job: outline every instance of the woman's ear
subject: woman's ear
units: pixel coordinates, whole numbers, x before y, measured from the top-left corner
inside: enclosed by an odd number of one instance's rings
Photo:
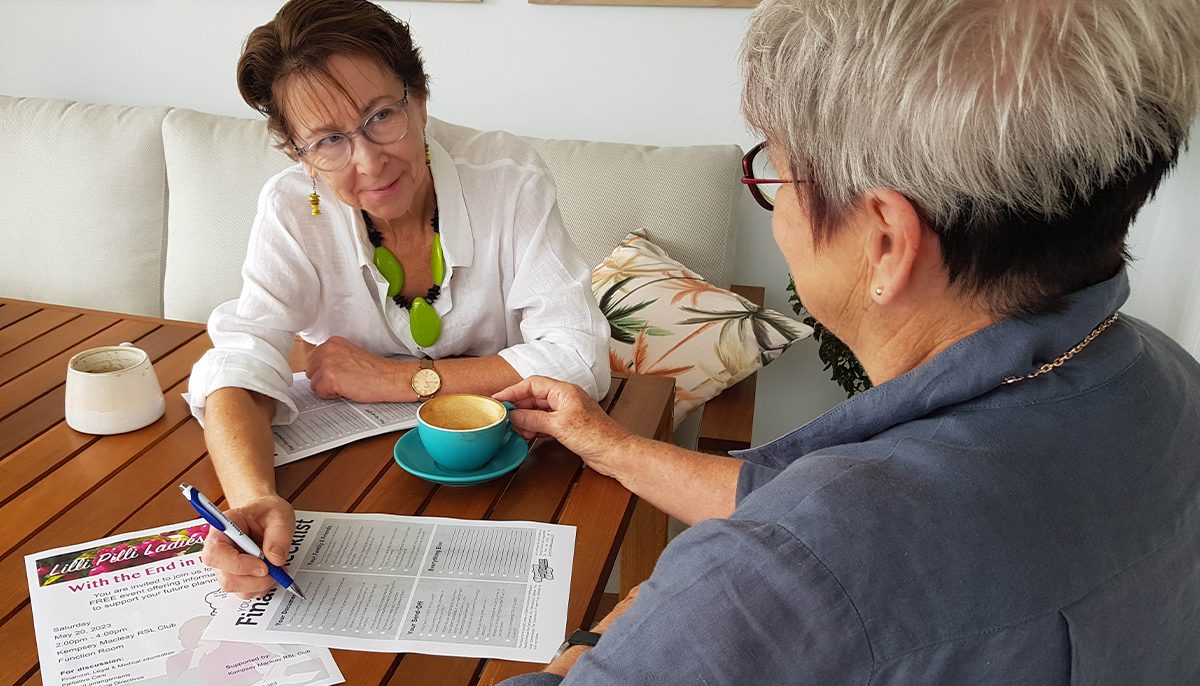
[[[289,149],[289,157],[293,160],[301,163],[307,176],[314,179],[317,175],[317,170],[310,165],[306,156],[301,155],[298,147],[293,142],[289,141],[287,145]]]
[[[926,230],[913,203],[901,193],[890,189],[877,189],[867,194],[863,199],[868,231],[865,248],[870,277],[867,284],[870,298],[880,305],[893,301],[908,289],[923,249],[927,249],[931,246],[925,234]]]
[[[427,103],[427,98],[412,99],[410,106],[411,108],[410,115],[415,116],[420,129],[423,133],[428,123]]]

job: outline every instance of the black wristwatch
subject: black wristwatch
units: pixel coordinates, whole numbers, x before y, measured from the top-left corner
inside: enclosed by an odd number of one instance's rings
[[[554,656],[555,660],[571,647],[581,645],[592,647],[596,646],[601,637],[600,633],[579,629],[568,636],[565,641],[561,644]]]

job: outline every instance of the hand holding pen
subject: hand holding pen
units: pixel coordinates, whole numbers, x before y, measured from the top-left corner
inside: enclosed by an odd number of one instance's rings
[[[268,561],[258,544],[237,526],[206,497],[191,485],[184,483],[179,486],[181,492],[200,516],[214,528],[226,535],[237,548],[248,554],[258,558],[266,564],[268,573],[281,587],[303,599],[304,596],[294,581],[283,568]]]

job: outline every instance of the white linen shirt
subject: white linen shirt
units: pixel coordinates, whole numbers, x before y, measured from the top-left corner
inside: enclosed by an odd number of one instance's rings
[[[441,335],[434,345],[422,348],[411,339],[409,313],[386,297],[388,283],[373,265],[373,252],[360,211],[337,200],[331,189],[318,181],[322,214],[313,216],[307,200],[313,183],[299,163],[282,171],[264,184],[250,237],[240,297],[216,307],[209,319],[207,331],[214,345],[194,366],[188,385],[192,414],[203,423],[206,396],[223,387],[243,387],[278,400],[274,424],[291,423],[298,411],[286,394],[293,378],[287,361],[296,335],[316,345],[337,334],[378,355],[440,358],[499,354],[520,376],[543,375],[577,384],[598,400],[610,384],[607,354],[610,328],[593,297],[589,268],[569,238],[561,220],[552,176],[535,151],[520,139],[502,132],[482,132],[436,123],[440,141],[428,138],[446,270],[441,294],[433,305],[442,322]]]

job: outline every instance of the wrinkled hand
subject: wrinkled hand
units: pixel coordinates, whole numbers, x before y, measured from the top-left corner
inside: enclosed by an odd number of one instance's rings
[[[231,521],[260,545],[268,559],[279,567],[285,564],[295,525],[295,515],[291,504],[276,494],[255,499],[225,513]],[[266,565],[259,559],[243,552],[224,534],[210,527],[204,543],[201,561],[214,569],[221,588],[244,599],[260,595],[276,585],[268,573]]]
[[[398,383],[396,374],[399,363],[370,352],[340,336],[334,336],[312,350],[308,355],[306,375],[315,394],[324,400],[342,397],[358,402],[379,402],[400,400],[396,392],[408,387]]]
[[[544,435],[553,437],[584,460],[588,466],[605,475],[616,477],[613,460],[629,452],[629,446],[638,439],[622,426],[613,420],[579,386],[539,376],[532,376],[493,395],[496,400],[513,402],[519,408],[510,414],[513,426],[528,440]]]

